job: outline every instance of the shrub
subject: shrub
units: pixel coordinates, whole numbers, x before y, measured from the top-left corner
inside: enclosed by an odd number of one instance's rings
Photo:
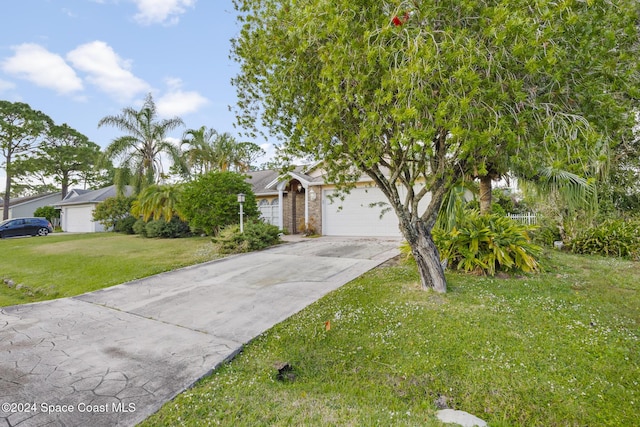
[[[147,222],[145,227],[146,233],[146,237],[151,238],[161,237],[160,236],[164,221],[162,220],[152,220],[148,222]]]
[[[224,254],[248,252],[262,249],[271,246],[280,242],[280,230],[275,226],[259,220],[255,220],[246,222],[244,229],[244,233],[240,233],[239,225],[230,225],[221,230],[217,237],[211,238],[217,251]]]
[[[215,172],[200,176],[195,180],[185,184],[177,208],[184,216],[193,230],[198,231],[202,230],[209,235],[215,235],[222,227],[239,222],[239,205],[237,201],[237,194],[245,193],[245,202],[243,207],[245,219],[258,218],[259,213],[255,198],[250,185],[245,181],[245,176],[232,172]]]
[[[56,209],[52,206],[45,206],[41,207],[38,207],[38,208],[34,210],[33,216],[36,217],[43,217],[47,219],[52,222],[54,218],[60,218],[60,210]]]
[[[534,243],[545,246],[552,247],[555,241],[561,241],[562,239],[557,223],[554,220],[547,217],[541,217],[538,224],[538,228],[530,234]]]
[[[126,234],[135,234],[133,227],[137,220],[134,216],[129,215],[129,216],[117,221],[114,226],[114,231]]]
[[[519,224],[510,218],[495,214],[487,215],[481,215],[475,210],[470,212],[449,232],[445,232],[439,229],[434,229],[433,234],[434,240],[439,249],[442,260],[447,262],[451,267],[480,274],[487,274],[493,276],[497,271],[514,272],[533,272],[539,269],[538,259],[542,252],[542,248],[532,243],[528,233],[536,227]]]
[[[139,219],[134,223],[132,228],[135,234],[140,235],[144,237],[146,237],[146,223],[143,219]]]
[[[313,236],[317,235],[317,223],[314,217],[310,217],[306,223],[304,218],[300,218],[298,222],[298,230],[302,235],[306,237]]]
[[[173,216],[170,221],[161,220],[162,224],[159,231],[159,237],[166,238],[175,238],[186,237],[192,235],[191,230],[188,223],[182,220],[179,217]]]
[[[168,222],[162,219],[158,220],[153,220],[146,222],[142,219],[138,219],[133,226],[135,233],[150,238],[177,238],[190,236],[192,234],[189,225],[185,221],[181,220],[177,217],[172,217],[172,219]]]
[[[620,257],[636,260],[640,260],[640,220],[637,219],[633,220],[607,220],[599,225],[580,232],[577,237],[570,242],[569,248],[573,253]]]
[[[107,230],[114,229],[117,222],[129,216],[134,197],[127,197],[119,196],[117,197],[111,197],[106,199],[97,205],[93,213],[93,220],[101,223]]]

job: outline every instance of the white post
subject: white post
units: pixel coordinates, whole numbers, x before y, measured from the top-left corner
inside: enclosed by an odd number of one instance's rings
[[[242,233],[244,232],[243,221],[243,204],[245,200],[245,194],[241,193],[237,194],[237,199],[240,205],[240,213],[239,211],[240,219],[240,232]]]

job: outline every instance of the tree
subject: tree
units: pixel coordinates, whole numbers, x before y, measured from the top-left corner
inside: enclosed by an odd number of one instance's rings
[[[143,220],[147,221],[151,218],[156,221],[162,219],[169,223],[174,215],[183,219],[183,215],[176,209],[180,199],[182,186],[178,185],[152,185],[142,190],[141,192],[133,203],[131,211],[134,216],[138,217],[142,216]]]
[[[91,141],[84,135],[64,123],[61,127],[54,125],[48,128],[46,135],[35,150],[27,156],[21,158],[15,163],[16,172],[19,171],[19,179],[25,184],[33,182],[35,178],[44,184],[52,179],[59,184],[63,199],[67,194],[70,186],[80,183],[82,178],[96,167],[100,154],[100,147]]]
[[[101,223],[107,230],[116,228],[119,221],[125,220],[130,214],[131,208],[135,197],[128,197],[120,195],[122,196],[119,196],[107,198],[95,206],[92,216],[93,220]]]
[[[121,162],[115,174],[115,182],[121,192],[125,185],[132,185],[136,194],[140,192],[146,186],[159,183],[163,176],[163,170],[160,154],[167,154],[181,172],[186,172],[186,167],[179,148],[167,140],[167,133],[185,124],[179,117],[158,120],[156,106],[150,93],[146,98],[142,108],[138,111],[130,107],[124,108],[120,115],[106,116],[99,121],[98,128],[105,125],[114,126],[128,134],[114,139],[105,150],[104,155],[106,159],[114,160],[119,159]]]
[[[205,174],[214,171],[222,171],[233,170],[239,172],[245,172],[250,170],[252,162],[265,152],[254,143],[246,142],[237,142],[231,134],[226,133],[219,134],[215,129],[208,129],[203,126],[198,129],[190,129],[186,131],[181,145],[187,145],[188,149],[185,152],[187,163],[191,171],[197,174]]]
[[[61,211],[52,206],[44,206],[38,208],[34,210],[33,215],[35,217],[43,217],[47,219],[52,222],[54,222],[54,219],[59,219]]]
[[[244,27],[231,49],[241,68],[233,82],[238,89],[238,123],[253,132],[261,125],[284,141],[280,146],[285,158],[323,159],[329,180],[346,189],[363,173],[374,180],[399,218],[399,224],[417,262],[423,287],[446,292],[445,277],[431,233],[445,194],[465,176],[487,176],[493,169],[518,160],[534,170],[555,154],[557,142],[574,147],[586,142],[624,138],[632,120],[629,113],[638,95],[637,2],[632,0],[576,2],[444,0],[436,2],[355,0],[234,0]],[[427,208],[419,209],[421,199],[428,199]]]
[[[52,124],[51,118],[39,111],[33,109],[27,104],[18,102],[14,103],[0,99],[0,147],[2,151],[6,176],[5,187],[5,192],[3,200],[4,205],[3,214],[3,219],[8,219],[10,201],[13,178],[12,179],[13,167],[12,162],[15,156],[31,151],[35,146],[41,137]]]
[[[237,201],[237,194],[244,193],[246,198],[243,208],[244,216],[247,220],[258,217],[259,213],[255,197],[250,186],[246,181],[244,176],[234,172],[214,172],[199,176],[195,180],[185,183],[177,209],[189,223],[192,229],[201,230],[210,235],[216,234],[222,227],[239,222],[239,205]]]

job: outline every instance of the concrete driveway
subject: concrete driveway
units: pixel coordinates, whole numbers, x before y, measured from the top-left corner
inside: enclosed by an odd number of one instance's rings
[[[0,426],[131,426],[143,420],[171,399],[237,353],[245,343],[340,286],[398,254],[399,240],[324,237],[279,246],[264,251],[232,257],[155,276],[76,297],[0,309]]]

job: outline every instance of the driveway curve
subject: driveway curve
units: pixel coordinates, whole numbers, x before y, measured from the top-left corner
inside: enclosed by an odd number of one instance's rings
[[[150,277],[75,297],[0,309],[0,426],[133,426],[158,410],[161,406],[208,374],[220,364],[236,355],[247,342],[321,297],[398,254],[399,239],[322,237],[278,246],[264,251],[235,256]]]

